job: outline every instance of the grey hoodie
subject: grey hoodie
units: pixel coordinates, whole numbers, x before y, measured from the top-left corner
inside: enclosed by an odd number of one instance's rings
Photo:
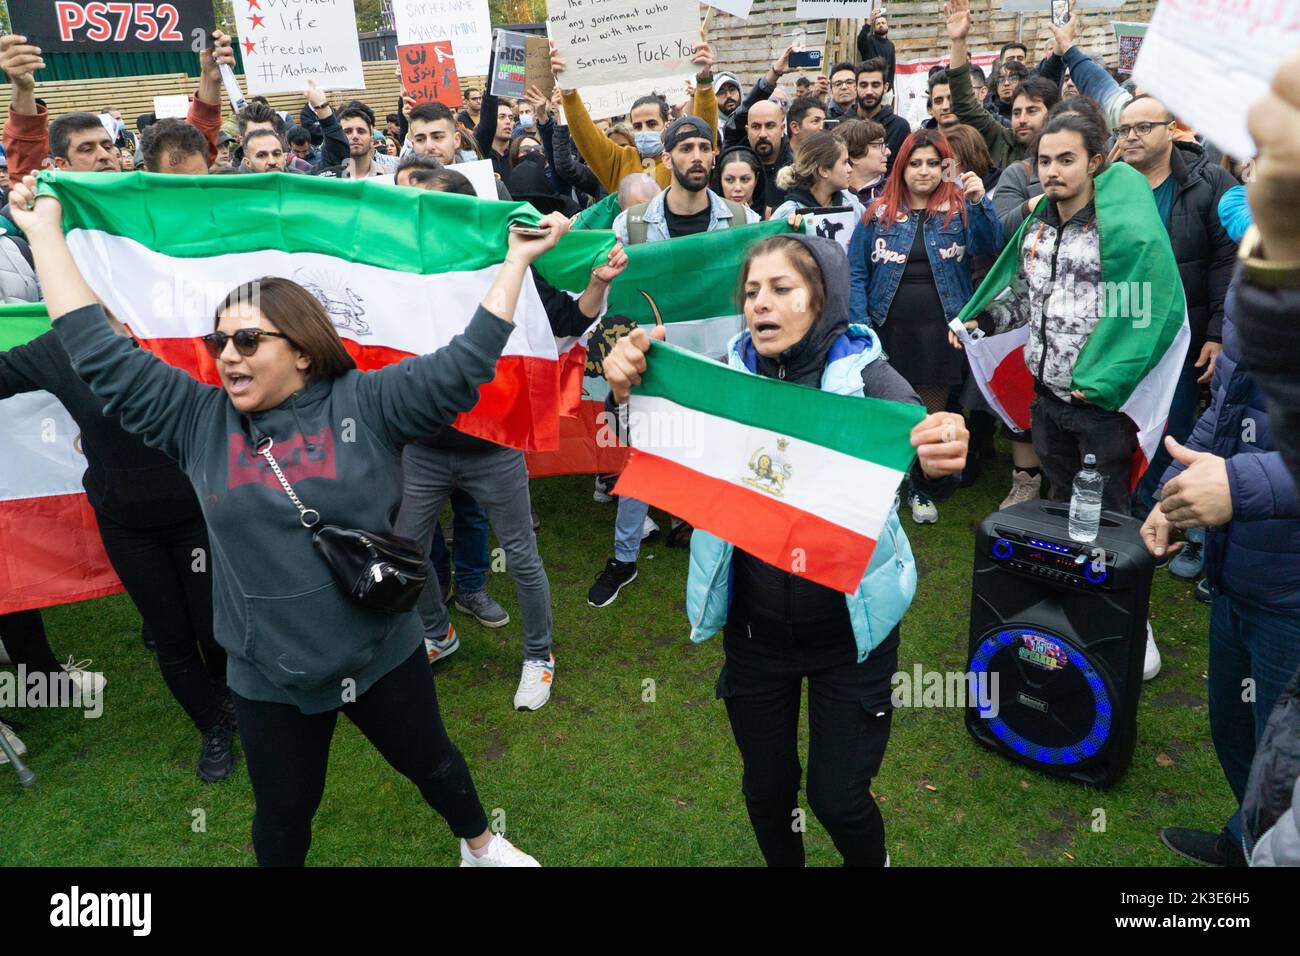
[[[324,712],[358,696],[417,650],[423,633],[416,613],[393,615],[371,612],[350,601],[336,585],[295,508],[253,445],[265,435],[273,439],[273,456],[306,507],[320,511],[321,523],[391,533],[402,497],[401,450],[410,441],[431,436],[477,402],[479,386],[490,380],[513,325],[479,308],[469,326],[445,348],[371,372],[350,371],[334,380],[313,382],[273,409],[246,415],[234,410],[223,389],[205,385],[113,333],[97,304],[69,313],[53,324],[78,373],[106,403],[105,414],[119,415],[122,426],[175,459],[194,486],[211,535],[215,638],[229,654],[228,683],[235,692],[249,699],[295,704],[305,713]]]

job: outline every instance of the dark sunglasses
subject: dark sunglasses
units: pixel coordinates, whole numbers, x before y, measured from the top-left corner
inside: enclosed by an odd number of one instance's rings
[[[218,330],[201,337],[210,355],[215,359],[221,355],[228,341],[233,341],[237,351],[241,356],[250,357],[257,351],[262,337],[275,337],[284,339],[292,344],[288,336],[282,333],[263,330],[256,328],[238,329],[232,336]]]

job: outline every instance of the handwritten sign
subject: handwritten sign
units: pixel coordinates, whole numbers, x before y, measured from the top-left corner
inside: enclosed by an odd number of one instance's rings
[[[236,20],[249,93],[301,92],[310,79],[323,89],[365,89],[354,8],[351,0],[241,0],[236,5]]]
[[[869,0],[797,0],[795,18],[800,21],[830,18],[868,18],[873,11],[881,6],[879,0],[874,3]]]
[[[528,86],[538,88],[548,99],[554,89],[555,83],[550,64],[549,41],[547,37],[528,36],[526,40],[525,49],[526,82]]]
[[[526,35],[510,31],[499,30],[495,31],[495,52],[489,88],[491,94],[500,97],[519,98],[523,97],[526,85]]]
[[[467,76],[487,75],[492,41],[492,30],[487,0],[394,0],[392,4],[398,45],[415,45],[441,40],[450,40],[459,72]]]
[[[686,84],[694,79],[694,74],[686,73],[674,76],[657,78],[655,82],[648,84],[644,80],[580,87],[579,93],[591,117],[595,119],[626,115],[629,111],[633,102],[641,96],[655,94],[663,96],[669,103],[683,101]]]
[[[1248,107],[1265,93],[1284,56],[1300,43],[1300,5],[1293,0],[1161,0],[1143,41],[1133,75],[1138,84],[1164,103],[1169,111],[1201,132],[1223,151],[1242,161],[1254,156],[1257,150],[1247,127]],[[1230,97],[1222,95],[1225,89],[1233,90]]]
[[[161,51],[189,51],[194,40],[199,39],[207,46],[215,25],[211,0],[170,0],[160,3],[117,2],[109,3],[86,0],[20,0],[8,4],[13,33],[26,36],[29,42],[47,51],[78,52]]]
[[[169,95],[154,96],[153,101],[155,118],[159,120],[166,118],[177,118],[184,119],[188,116],[189,104],[189,96],[185,94],[177,94]]]
[[[453,108],[460,106],[463,101],[450,41],[445,40],[425,44],[398,46],[397,51],[403,94],[412,98],[416,103],[439,102]]]
[[[691,57],[699,36],[700,13],[697,0],[548,0],[548,33],[566,62],[565,72],[557,78],[563,88],[583,87],[635,80],[655,79],[692,70]]]

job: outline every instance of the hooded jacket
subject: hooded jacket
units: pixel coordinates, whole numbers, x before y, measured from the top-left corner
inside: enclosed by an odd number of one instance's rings
[[[846,602],[860,662],[887,637],[906,612],[916,587],[916,566],[895,510],[888,518],[860,586],[848,596],[770,565],[697,528],[692,536],[686,600],[692,640],[700,643],[721,629],[733,611],[785,623],[825,618],[830,605]],[[913,389],[884,359],[878,339],[868,327],[849,324],[845,254],[837,241],[821,237],[793,234],[813,255],[824,278],[826,303],[804,339],[777,357],[759,356],[747,330],[733,338],[729,347],[729,365],[748,372],[829,391],[921,404]],[[948,497],[959,483],[956,475],[932,482],[914,464],[910,478],[938,501]],[[740,592],[749,603],[743,608],[732,608],[732,597]]]
[[[304,505],[319,512],[321,523],[391,534],[402,498],[401,450],[409,441],[431,435],[477,402],[479,386],[490,380],[513,325],[479,308],[467,328],[444,348],[370,372],[351,370],[331,380],[315,380],[272,409],[246,414],[236,411],[223,389],[205,385],[113,333],[100,306],[94,304],[59,317],[53,325],[76,370],[126,428],[174,459],[191,482],[207,522],[212,550],[214,636],[229,655],[227,679],[232,690],[248,699],[293,704],[305,713],[327,712],[362,694],[419,648],[424,633],[417,614],[379,614],[348,599],[313,546],[313,536],[255,446],[271,438],[271,452]]]
[[[817,208],[821,205],[811,192],[796,186],[788,190],[781,205],[774,208],[770,218],[774,220],[785,218],[801,208]],[[847,207],[854,210],[855,218],[860,220],[866,210],[852,190],[845,189],[838,192],[829,203],[828,207]]]

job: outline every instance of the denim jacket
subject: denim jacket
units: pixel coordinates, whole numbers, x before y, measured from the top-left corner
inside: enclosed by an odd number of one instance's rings
[[[860,663],[891,633],[909,607],[917,586],[916,567],[908,540],[901,527],[896,507],[890,510],[863,578],[855,592],[845,596],[857,648],[857,659]],[[730,610],[732,586],[731,570],[734,546],[697,527],[691,537],[686,603],[693,642],[701,643],[723,628]],[[883,355],[877,336],[863,325],[851,325],[832,351],[822,377],[821,389],[841,394],[863,395],[863,368]],[[730,367],[755,372],[745,357],[753,358],[747,330],[733,338],[728,349]]]
[[[643,217],[647,229],[646,242],[656,242],[670,239],[665,212],[665,203],[669,190],[665,189],[650,200]],[[743,225],[760,221],[761,217],[751,209],[747,210],[747,223],[731,223],[732,213],[720,196],[709,189],[710,211],[708,231]],[[623,210],[615,220],[612,228],[624,245],[628,245],[627,211]]]
[[[918,217],[909,214],[899,221],[885,224],[878,215],[859,223],[851,239],[848,253],[851,281],[850,320],[880,326],[885,322],[912,248]],[[948,320],[956,316],[973,293],[969,261],[971,256],[997,256],[1003,244],[1003,230],[989,199],[986,195],[978,204],[966,203],[966,224],[956,212],[945,225],[943,214],[926,218],[924,227],[926,246],[938,293]]]

